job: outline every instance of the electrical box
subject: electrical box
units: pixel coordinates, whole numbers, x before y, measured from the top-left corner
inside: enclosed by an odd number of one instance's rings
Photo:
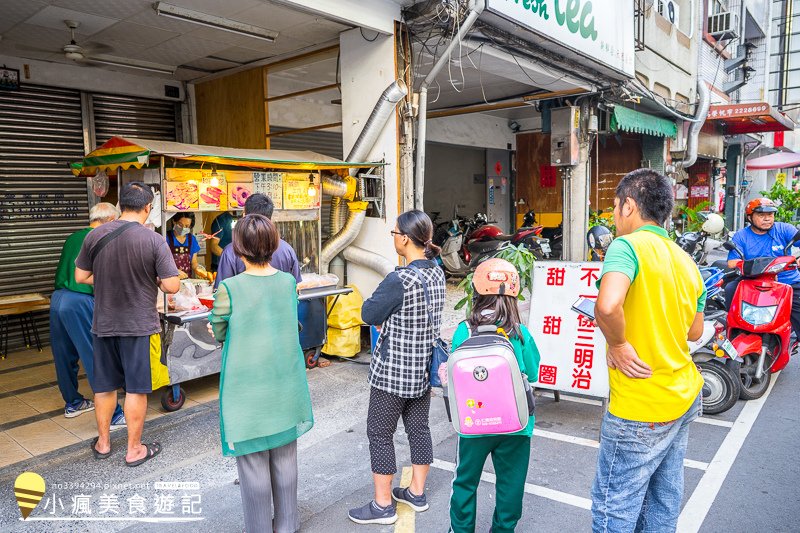
[[[551,110],[551,165],[556,166],[574,166],[578,164],[579,160],[579,146],[578,135],[580,128],[580,109],[576,106],[569,106]]]

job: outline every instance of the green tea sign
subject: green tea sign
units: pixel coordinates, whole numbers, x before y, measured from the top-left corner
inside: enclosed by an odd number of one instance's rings
[[[634,51],[633,0],[488,0],[488,10],[500,16],[566,47],[579,55],[633,77],[634,73]]]

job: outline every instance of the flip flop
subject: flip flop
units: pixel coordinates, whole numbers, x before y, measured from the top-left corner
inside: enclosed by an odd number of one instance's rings
[[[159,442],[145,444],[147,451],[146,455],[142,458],[138,460],[132,462],[124,461],[128,467],[135,467],[140,465],[144,463],[153,458],[161,452],[162,448]]]
[[[103,453],[99,452],[96,448],[96,445],[99,440],[99,437],[95,437],[91,443],[90,446],[92,450],[94,457],[99,460],[106,459],[112,455],[112,450],[107,451],[109,452]]]

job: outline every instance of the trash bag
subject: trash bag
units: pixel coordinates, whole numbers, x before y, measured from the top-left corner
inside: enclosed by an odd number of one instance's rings
[[[322,352],[329,355],[344,357],[352,357],[361,352],[361,327],[357,326],[346,329],[328,328],[327,333],[327,342],[322,348]]]
[[[170,384],[168,368],[161,362],[162,346],[160,338],[160,334],[154,334],[150,336],[150,362],[151,372],[152,390],[154,391],[162,387]]]
[[[343,330],[361,326],[363,323],[361,317],[361,311],[363,303],[363,298],[361,294],[355,286],[348,285],[348,287],[353,289],[352,293],[338,296],[338,301],[336,296],[329,296],[327,299],[327,309],[330,310],[332,305],[336,302],[335,306],[330,313],[328,319],[328,327]]]

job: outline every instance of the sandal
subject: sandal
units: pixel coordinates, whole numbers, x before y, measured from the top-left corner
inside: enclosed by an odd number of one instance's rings
[[[145,444],[147,451],[146,455],[142,458],[138,460],[132,462],[124,461],[128,467],[135,467],[140,465],[144,463],[153,458],[161,452],[162,448],[159,442]]]
[[[90,445],[92,451],[95,458],[99,460],[106,459],[112,455],[112,449],[105,453],[100,452],[96,449],[96,445],[99,440],[99,436],[94,438]]]

